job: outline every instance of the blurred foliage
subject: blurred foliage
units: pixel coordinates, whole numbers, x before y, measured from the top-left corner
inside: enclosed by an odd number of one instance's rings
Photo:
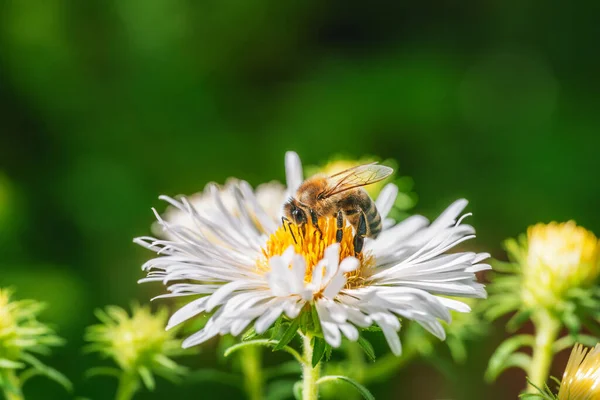
[[[53,368],[43,363],[38,357],[50,355],[52,348],[63,345],[64,341],[47,324],[40,322],[37,318],[46,305],[35,300],[15,300],[12,289],[0,288],[0,391],[4,393],[7,399],[21,399],[23,385],[32,378],[38,376],[43,376],[60,384],[68,391],[72,390],[71,382],[63,375]]]
[[[175,330],[165,330],[169,313],[164,307],[153,314],[149,307],[134,304],[131,308],[131,316],[125,309],[115,306],[108,306],[103,309],[98,309],[95,314],[101,323],[87,327],[85,337],[89,344],[84,348],[88,352],[98,353],[104,358],[111,359],[119,367],[95,367],[87,371],[88,376],[106,375],[119,378],[119,384],[116,399],[129,399],[143,387],[152,391],[156,386],[154,374],[176,383],[181,383],[181,377],[187,373],[187,369],[174,361],[172,357],[195,352],[182,349],[182,341],[175,337]]]
[[[84,327],[94,322],[92,309],[109,304],[127,305],[133,298],[146,299],[161,292],[156,285],[135,285],[145,253],[131,244],[131,238],[148,233],[159,194],[197,193],[208,181],[223,182],[232,175],[256,184],[283,177],[283,151],[297,150],[306,164],[320,165],[339,152],[355,158],[371,154],[398,161],[399,176],[412,176],[420,200],[415,211],[433,218],[453,199],[468,197],[479,237],[465,246],[501,255],[499,243],[538,221],[573,219],[595,232],[600,232],[596,159],[600,143],[599,94],[596,15],[590,2],[410,2],[329,2],[138,0],[111,1],[39,0],[4,0],[0,6],[0,286],[18,285],[19,293],[49,302],[44,317],[52,317],[69,344],[56,350],[50,363],[73,379],[78,396],[109,399],[115,388],[97,380],[84,380],[82,372],[93,362],[80,354]],[[456,398],[468,400],[515,398],[524,377],[487,386],[481,376],[499,336],[470,344],[469,362],[453,367],[458,377],[452,383],[426,364],[416,363],[388,381],[371,385],[376,398]],[[139,398],[195,398],[199,391],[238,399],[242,392],[213,380],[199,380],[180,387],[166,384]],[[42,380],[24,389],[28,399],[64,399],[62,390]],[[209,347],[188,366],[194,369],[215,367],[218,355]],[[278,354],[268,356],[267,367],[282,362]],[[374,340],[377,354],[385,348]]]

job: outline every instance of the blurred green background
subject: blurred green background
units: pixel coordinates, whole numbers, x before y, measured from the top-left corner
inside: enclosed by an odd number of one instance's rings
[[[415,211],[432,218],[457,197],[467,197],[479,238],[468,245],[504,258],[499,242],[538,221],[571,219],[600,234],[598,170],[600,92],[597,15],[585,2],[510,1],[347,2],[343,1],[215,0],[2,0],[0,12],[0,286],[15,286],[19,297],[33,297],[50,303],[45,316],[70,343],[59,350],[47,362],[73,378],[77,395],[95,400],[111,398],[116,382],[105,378],[83,379],[82,370],[98,363],[95,356],[81,354],[83,327],[94,322],[93,309],[110,303],[126,306],[133,298],[144,302],[161,291],[160,286],[135,284],[142,274],[139,267],[151,254],[131,243],[133,237],[150,233],[151,206],[164,207],[156,198],[160,194],[194,193],[210,181],[222,182],[231,175],[254,183],[284,178],[283,157],[285,150],[296,150],[306,164],[319,164],[338,152],[357,158],[366,154],[399,160],[400,174],[413,177],[419,198]],[[455,367],[459,378],[450,381],[432,365],[418,362],[401,371],[396,378],[371,387],[378,399],[514,399],[525,381],[521,373],[505,373],[493,387],[482,382],[485,363],[501,339],[503,328],[499,323],[486,341],[473,343],[467,364]],[[241,398],[241,392],[216,383],[198,382],[178,387],[162,381],[155,393],[141,393],[139,399],[225,397]],[[68,399],[60,387],[39,378],[25,388],[29,399]],[[215,350],[205,346],[201,356],[187,364],[200,368],[215,365]],[[564,363],[552,371],[560,377]]]

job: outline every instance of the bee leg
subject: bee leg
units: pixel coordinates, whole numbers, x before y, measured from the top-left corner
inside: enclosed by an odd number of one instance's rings
[[[366,218],[364,212],[360,211],[359,219],[354,240],[354,245],[355,255],[359,255],[362,250],[364,243],[364,239],[367,233],[367,227]]]
[[[318,224],[318,219],[317,215],[314,210],[310,209],[310,213],[311,219],[313,225],[316,229],[315,234],[318,232],[322,238],[322,232]]]
[[[297,244],[297,241],[292,229],[291,228],[291,221],[287,218],[284,216],[282,216],[281,221],[282,219],[282,224],[284,228],[284,230],[286,233],[288,229],[293,239],[295,244]]]
[[[342,241],[343,235],[344,218],[343,215],[342,210],[338,210],[337,214],[336,223],[336,229],[337,227],[336,234],[336,242],[340,243]]]

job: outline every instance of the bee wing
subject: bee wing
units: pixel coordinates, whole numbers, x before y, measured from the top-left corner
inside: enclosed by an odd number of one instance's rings
[[[393,173],[393,169],[392,168],[374,163],[366,164],[351,168],[333,175],[328,178],[329,182],[329,186],[327,190],[320,195],[325,198],[338,194],[341,192],[363,186],[369,185],[384,179]]]

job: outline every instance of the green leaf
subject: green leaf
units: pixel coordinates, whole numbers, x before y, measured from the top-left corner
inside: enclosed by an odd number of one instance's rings
[[[579,333],[581,329],[581,322],[578,316],[571,310],[566,310],[562,316],[562,320],[564,324],[572,335],[575,335]]]
[[[520,310],[513,315],[507,323],[506,326],[507,331],[512,333],[518,330],[524,323],[528,321],[532,313],[532,310]]]
[[[68,378],[58,371],[44,364],[32,355],[28,354],[22,354],[21,358],[26,362],[33,366],[33,367],[22,373],[20,377],[22,384],[33,376],[40,375],[44,376],[56,382],[64,387],[68,392],[72,392],[73,388],[71,383]]]
[[[505,370],[512,367],[517,367],[523,370],[527,370],[531,362],[531,358],[529,355],[522,353],[513,353],[507,357],[502,365],[498,368],[494,370],[489,369],[486,371],[485,378],[488,382],[493,382],[498,376],[501,373]]]
[[[559,339],[554,343],[552,347],[555,354],[566,349],[572,347],[577,343],[580,343],[586,346],[594,347],[597,344],[598,340],[596,337],[588,335],[568,335]]]
[[[274,352],[280,350],[290,342],[296,335],[300,324],[300,320],[296,317],[289,325],[287,329],[283,334],[277,345],[273,349]]]
[[[467,356],[467,349],[462,341],[458,338],[454,336],[449,336],[446,341],[446,345],[447,345],[453,360],[458,364],[462,364],[466,362]]]
[[[506,340],[499,346],[491,357],[489,361],[487,370],[485,374],[486,380],[490,382],[496,379],[499,374],[504,370],[512,366],[521,366],[521,364],[531,358],[521,353],[515,353],[519,348],[527,346],[531,347],[534,343],[534,336],[524,334],[514,336]],[[521,355],[527,357],[527,360],[522,358]]]
[[[147,367],[143,366],[138,368],[138,372],[141,378],[144,385],[149,391],[153,391],[155,388],[155,380],[151,372]]]
[[[0,369],[17,369],[24,368],[25,364],[7,359],[3,358],[0,358]]]
[[[319,337],[313,337],[312,342],[313,347],[312,360],[312,368],[316,367],[323,357],[325,353],[326,349],[326,344],[325,340]]]
[[[371,361],[375,362],[376,358],[375,352],[373,347],[369,341],[362,336],[359,336],[358,341],[358,343],[361,347],[367,356]]]
[[[342,381],[347,383],[351,385],[362,395],[364,399],[371,400],[375,400],[375,398],[366,387],[365,387],[351,378],[344,376],[326,376],[321,378],[317,382],[317,384],[320,384],[331,381]]]
[[[86,378],[90,378],[98,376],[112,376],[118,378],[120,377],[121,373],[119,369],[111,367],[93,367],[95,368],[91,368],[85,372],[85,376]]]
[[[520,299],[516,298],[514,294],[510,294],[502,295],[498,295],[490,299],[490,301],[496,300],[496,302],[489,306],[484,312],[484,317],[489,321],[493,321],[502,316],[513,311],[518,310],[521,305]]]
[[[302,400],[302,393],[303,385],[302,381],[298,381],[294,384],[293,389],[294,398],[297,400]]]
[[[21,393],[20,388],[15,385],[15,382],[7,376],[6,375],[1,369],[0,372],[0,389],[1,389],[6,393],[14,394],[19,396],[19,398],[21,397]]]
[[[514,273],[518,272],[519,269],[519,265],[514,263],[499,261],[494,259],[489,263],[493,266],[493,271],[497,272],[508,273]]]

